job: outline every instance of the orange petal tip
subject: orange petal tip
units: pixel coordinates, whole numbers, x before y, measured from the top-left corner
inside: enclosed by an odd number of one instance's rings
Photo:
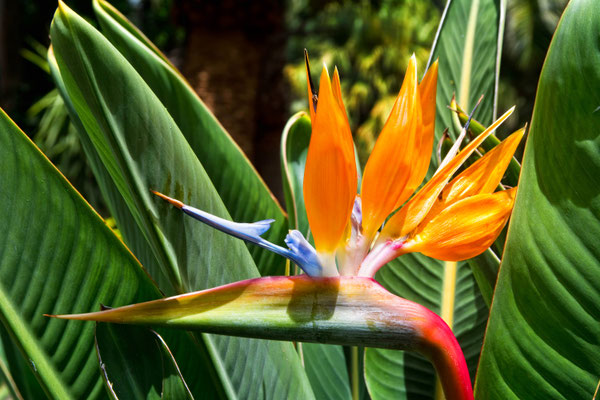
[[[163,194],[159,192],[152,190],[151,191],[152,193],[166,201],[170,203],[174,206],[178,208],[181,208],[185,205],[181,201],[174,199]]]

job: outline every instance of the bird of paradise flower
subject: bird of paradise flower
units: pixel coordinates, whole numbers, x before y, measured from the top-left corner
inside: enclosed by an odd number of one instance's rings
[[[460,141],[456,142],[429,181],[414,194],[427,173],[433,148],[437,79],[437,62],[433,63],[419,84],[416,59],[411,57],[399,94],[365,167],[359,194],[353,142],[342,98],[339,74],[335,68],[332,80],[324,66],[317,92],[311,79],[309,61],[306,55],[309,103],[312,131],[305,168],[303,191],[307,215],[315,247],[297,230],[291,230],[285,240],[288,249],[261,238],[274,220],[238,224],[204,212],[158,192],[154,193],[189,215],[219,230],[277,253],[296,263],[306,274],[292,277],[267,277],[238,282],[213,289],[93,313],[54,316],[60,318],[151,325],[163,325],[226,334],[272,339],[321,342],[418,351],[430,359],[438,372],[447,398],[473,399],[470,378],[461,349],[450,329],[439,316],[422,306],[391,294],[372,279],[377,270],[396,257],[415,251],[445,261],[465,260],[484,252],[497,237],[509,218],[515,198],[516,188],[495,192],[524,133],[524,128],[514,133],[451,180],[465,162],[485,140],[514,110],[509,110],[460,151]]]
[[[433,146],[437,76],[437,62],[433,64],[421,82],[417,83],[416,59],[414,55],[410,60],[402,88],[365,167],[359,196],[356,162],[350,129],[342,99],[339,74],[336,68],[331,81],[325,66],[321,75],[319,93],[315,91],[310,76],[309,61],[306,57],[310,113],[313,127],[306,163],[303,188],[306,211],[315,246],[311,245],[298,230],[291,230],[286,239],[287,249],[269,242],[261,237],[273,221],[266,220],[248,224],[228,221],[194,208],[160,193],[154,192],[189,215],[229,234],[254,243],[292,260],[307,274],[314,277],[352,276],[373,277],[379,268],[398,256],[412,252],[418,252],[445,261],[458,261],[471,258],[483,252],[493,243],[508,220],[513,205],[516,188],[494,193],[524,133],[523,129],[516,132],[449,182],[451,178],[469,157],[483,142],[512,112],[514,108],[509,110],[461,151],[457,142],[429,181],[408,201],[427,173]],[[401,206],[398,210],[384,225],[384,221]]]

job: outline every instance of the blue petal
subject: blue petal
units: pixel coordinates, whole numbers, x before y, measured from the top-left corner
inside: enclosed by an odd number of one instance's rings
[[[291,230],[286,237],[285,241],[289,249],[294,255],[293,261],[301,267],[306,274],[313,276],[322,276],[322,266],[320,262],[315,249],[304,237],[298,230]]]
[[[321,276],[321,272],[322,268],[315,251],[309,243],[303,238],[301,233],[297,231],[291,231],[286,238],[286,242],[291,250],[286,249],[270,242],[259,236],[266,232],[274,221],[273,219],[259,221],[252,223],[237,223],[213,215],[204,211],[183,204],[181,208],[184,212],[194,218],[203,222],[212,227],[235,237],[248,241],[289,259],[298,265],[307,275],[314,276]],[[291,238],[289,242],[287,238]]]
[[[201,210],[185,205],[181,209],[187,214],[219,230],[241,239],[247,240],[255,243],[258,238],[269,229],[273,219],[258,221],[254,223],[238,223],[221,218]]]
[[[237,223],[238,229],[247,233],[253,236],[260,236],[269,230],[271,225],[275,220],[273,219],[266,219],[268,220],[263,220],[252,223]]]

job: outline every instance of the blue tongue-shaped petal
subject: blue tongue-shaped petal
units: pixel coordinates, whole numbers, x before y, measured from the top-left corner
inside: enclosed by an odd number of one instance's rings
[[[169,197],[160,193],[153,191],[153,193],[180,209],[185,213],[202,222],[214,228],[237,238],[248,241],[264,248],[289,259],[298,265],[307,275],[314,276],[322,276],[322,267],[319,261],[315,250],[302,236],[300,232],[291,230],[285,240],[290,248],[289,250],[268,241],[260,236],[266,232],[275,220],[273,219],[263,220],[252,223],[238,223],[221,218],[196,208],[186,205],[180,201]]]
[[[256,230],[256,235],[260,236],[264,233],[269,230],[271,225],[275,220],[273,219],[265,219],[267,220],[258,221],[251,224]]]

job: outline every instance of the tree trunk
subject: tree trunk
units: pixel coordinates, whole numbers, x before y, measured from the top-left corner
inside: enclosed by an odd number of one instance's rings
[[[287,118],[287,92],[282,73],[285,59],[284,9],[280,1],[254,2],[241,2],[232,0],[216,1],[185,0],[180,2],[175,11],[178,20],[182,22],[187,32],[187,36],[182,71],[200,96],[248,156],[278,198],[282,198],[281,180],[279,168],[279,144],[281,132]]]

